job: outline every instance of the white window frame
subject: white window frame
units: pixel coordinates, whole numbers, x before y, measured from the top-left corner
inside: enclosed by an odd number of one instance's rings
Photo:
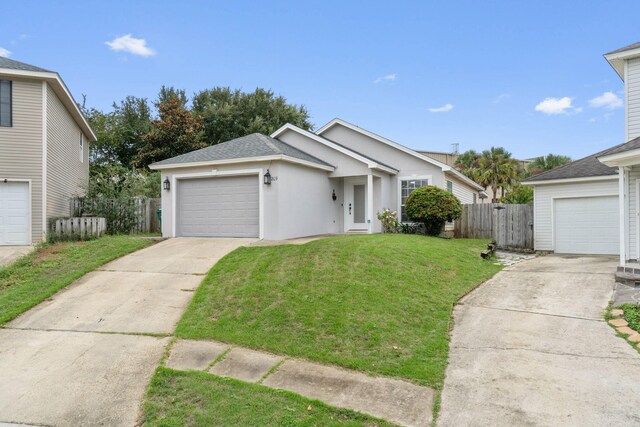
[[[453,194],[453,181],[449,180],[446,180],[446,188],[449,193]],[[451,187],[449,190],[449,186]]]
[[[85,144],[84,141],[84,135],[81,131],[80,133],[80,140],[79,155],[80,159],[79,159],[81,163],[84,163],[84,148]]]
[[[401,223],[402,221],[402,182],[412,180],[427,180],[427,186],[433,185],[433,175],[410,175],[408,176],[399,176],[397,186],[397,205],[398,219]],[[403,222],[408,224],[412,224],[412,222]]]

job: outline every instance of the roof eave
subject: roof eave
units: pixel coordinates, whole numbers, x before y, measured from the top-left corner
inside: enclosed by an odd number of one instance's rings
[[[4,75],[16,77],[33,78],[43,80],[50,84],[58,97],[90,141],[96,141],[97,137],[90,126],[64,82],[61,78],[58,73],[54,72],[15,70],[14,69],[0,68],[0,75]]]
[[[524,185],[528,185],[533,186],[542,185],[563,184],[572,183],[589,182],[596,181],[617,180],[618,178],[617,173],[611,175],[591,176],[587,177],[565,178],[561,178],[545,180],[533,181],[522,181],[521,183]]]
[[[173,169],[210,166],[233,164],[244,163],[274,161],[278,161],[279,160],[302,165],[330,172],[335,171],[335,167],[316,163],[284,155],[275,155],[271,156],[249,157],[244,158],[215,160],[199,162],[191,162],[167,164],[159,164],[155,163],[148,166],[150,170],[160,170],[160,171]]]
[[[597,158],[600,162],[610,167],[631,166],[640,164],[640,148],[601,156]]]
[[[619,76],[624,82],[624,62],[629,59],[640,57],[640,47],[631,49],[620,52],[611,52],[603,55],[604,57]]]

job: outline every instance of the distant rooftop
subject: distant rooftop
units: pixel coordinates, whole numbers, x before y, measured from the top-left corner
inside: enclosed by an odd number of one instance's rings
[[[25,71],[46,72],[52,72],[52,71],[38,67],[18,61],[4,57],[0,57],[0,69],[8,69]]]

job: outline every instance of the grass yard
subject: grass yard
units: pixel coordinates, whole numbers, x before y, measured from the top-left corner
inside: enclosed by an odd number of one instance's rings
[[[197,372],[182,372],[160,367],[152,379],[144,405],[143,425],[148,426],[332,426],[389,426],[390,424],[344,409],[333,408],[316,401],[306,399],[295,394],[272,389],[262,386],[219,377],[210,374]]]
[[[640,305],[626,304],[620,307],[624,312],[624,319],[629,323],[629,327],[634,330],[640,332]]]
[[[439,388],[443,381],[448,354],[450,317],[453,305],[464,294],[499,271],[500,267],[480,258],[479,252],[487,246],[484,240],[449,240],[413,235],[387,235],[342,236],[314,241],[307,244],[267,247],[242,247],[223,258],[207,275],[178,326],[176,335],[182,338],[212,339],[338,365],[370,373],[406,378],[420,384]]]
[[[68,242],[53,244],[44,244],[36,251],[20,259],[12,265],[4,268],[0,267],[0,325],[6,323],[25,311],[36,305],[85,274],[106,263],[124,255],[153,244],[153,240],[127,236],[106,236],[99,239],[83,242]]]

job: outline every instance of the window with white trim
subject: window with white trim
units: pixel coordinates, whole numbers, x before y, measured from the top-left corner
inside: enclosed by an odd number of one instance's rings
[[[0,127],[12,127],[12,82],[8,80],[0,80]]]
[[[473,204],[476,204],[477,202],[477,195],[475,192],[473,195]]]
[[[80,132],[79,152],[79,159],[82,164],[84,161],[84,136],[82,132]]]
[[[408,220],[405,208],[406,201],[411,192],[416,189],[422,187],[429,185],[428,179],[410,179],[408,180],[401,180],[401,184],[400,188],[401,192],[401,222],[407,222]]]
[[[446,182],[447,190],[449,193],[453,193],[453,182],[448,180]]]

